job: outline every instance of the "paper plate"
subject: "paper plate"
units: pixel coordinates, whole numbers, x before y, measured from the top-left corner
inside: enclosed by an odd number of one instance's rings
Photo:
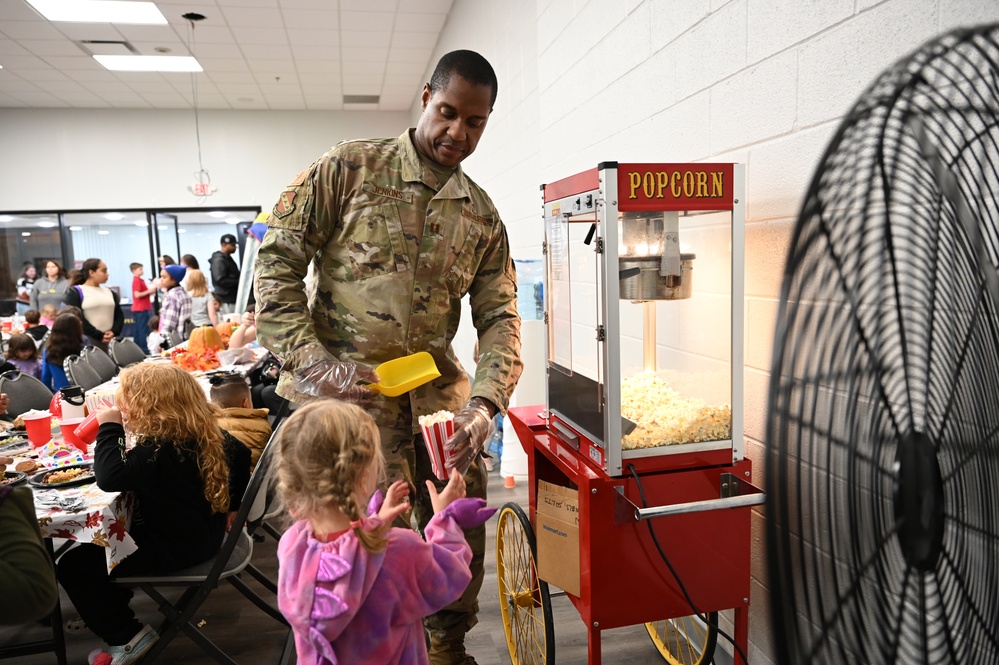
[[[440,376],[433,357],[428,352],[417,352],[417,353],[388,361],[375,368],[375,372],[379,378],[379,383],[368,386],[387,396],[393,397],[401,395]]]

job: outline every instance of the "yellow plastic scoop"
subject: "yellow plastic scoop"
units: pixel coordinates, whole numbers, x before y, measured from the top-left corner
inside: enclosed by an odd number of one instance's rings
[[[367,386],[387,396],[393,397],[401,395],[440,376],[433,357],[428,352],[418,352],[413,354],[385,362],[375,368],[375,372],[379,378],[379,383]]]

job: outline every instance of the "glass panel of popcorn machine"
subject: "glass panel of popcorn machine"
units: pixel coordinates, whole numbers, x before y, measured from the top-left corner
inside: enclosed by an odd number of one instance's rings
[[[622,435],[622,450],[659,449],[663,452],[682,452],[667,446],[730,440],[732,419],[731,350],[731,212],[624,212],[619,214],[620,322],[621,415],[636,424],[634,430]]]

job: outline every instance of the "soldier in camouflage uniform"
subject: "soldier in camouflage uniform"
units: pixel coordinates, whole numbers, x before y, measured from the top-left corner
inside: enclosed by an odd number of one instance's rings
[[[415,487],[411,519],[422,529],[433,515],[425,480],[436,480],[418,426],[418,416],[444,409],[455,412],[456,466],[465,473],[468,496],[486,498],[485,471],[479,455],[489,435],[494,413],[504,411],[522,370],[515,273],[505,229],[489,196],[463,173],[459,163],[474,150],[491,111],[498,86],[488,61],[472,51],[457,51],[443,56],[422,94],[423,112],[416,126],[397,138],[349,141],[334,147],[288,186],[274,208],[255,265],[257,339],[284,361],[277,393],[297,403],[324,396],[363,403],[379,425],[388,471],[387,484],[402,476]],[[473,552],[471,583],[457,602],[425,620],[430,640],[431,664],[475,663],[464,651],[464,635],[476,622],[478,592],[483,578],[485,527],[465,532]],[[442,376],[399,397],[385,397],[363,385],[377,380],[372,368],[385,361],[424,350],[433,356]],[[451,346],[460,318],[460,300],[468,293],[481,353],[472,385]],[[309,300],[302,285],[310,263],[315,266],[316,292]]]

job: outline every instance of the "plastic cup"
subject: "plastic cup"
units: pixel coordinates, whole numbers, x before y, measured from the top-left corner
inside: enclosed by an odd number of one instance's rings
[[[65,442],[74,446],[84,452],[87,452],[88,444],[77,436],[75,432],[77,428],[84,420],[84,418],[66,418],[59,421],[62,437]]]
[[[100,424],[97,419],[97,411],[92,411],[86,418],[80,419],[79,423],[74,432],[75,436],[83,443],[85,447],[88,446],[96,440]]]
[[[51,440],[51,415],[46,412],[40,415],[26,416],[23,417],[29,441],[34,447],[39,447],[43,446]]]
[[[453,420],[448,420],[427,425],[421,424],[422,433],[430,458],[433,471],[439,480],[444,481],[449,478],[450,473],[446,466],[447,461],[453,456],[453,450],[446,450],[444,444],[454,433]]]

